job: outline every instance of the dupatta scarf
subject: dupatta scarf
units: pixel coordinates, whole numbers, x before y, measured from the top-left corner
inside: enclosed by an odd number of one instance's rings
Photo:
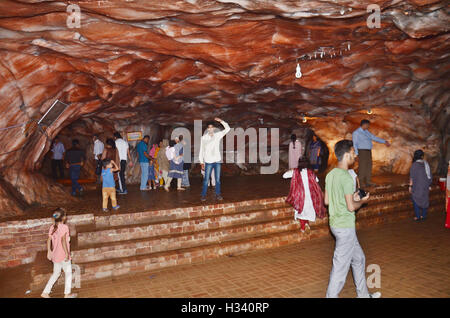
[[[301,175],[300,171],[296,168],[293,173],[290,186],[290,191],[287,197],[286,202],[292,205],[294,209],[301,213],[303,209],[305,201],[305,195],[304,186]],[[307,173],[309,186],[314,209],[318,218],[324,218],[326,214],[326,210],[324,206],[324,197],[319,185],[316,181],[316,177],[313,171],[307,169]]]

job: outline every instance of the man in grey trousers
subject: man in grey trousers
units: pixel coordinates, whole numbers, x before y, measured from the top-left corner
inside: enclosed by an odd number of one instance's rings
[[[326,295],[327,298],[337,298],[345,283],[350,266],[352,267],[353,274],[358,298],[377,298],[381,297],[381,293],[369,294],[366,282],[365,271],[365,255],[358,241],[355,229],[355,211],[368,201],[369,197],[368,192],[364,198],[360,198],[358,192],[354,192],[354,186],[352,177],[348,172],[348,168],[355,162],[355,153],[352,141],[348,140],[342,140],[336,143],[334,150],[338,161],[338,166],[328,173],[326,177],[325,196],[325,204],[329,206],[329,222],[331,230],[336,239],[335,252],[334,250],[333,263],[329,283]]]

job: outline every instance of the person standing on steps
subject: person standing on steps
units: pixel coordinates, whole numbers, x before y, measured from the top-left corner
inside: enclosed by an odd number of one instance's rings
[[[358,298],[377,298],[381,297],[381,293],[370,294],[367,287],[365,272],[365,256],[357,237],[355,227],[355,213],[363,204],[368,202],[369,196],[368,192],[365,197],[361,198],[358,192],[354,192],[354,185],[353,180],[348,172],[348,168],[355,162],[355,153],[352,141],[348,140],[342,140],[337,142],[334,149],[338,162],[337,167],[332,170],[327,174],[325,182],[325,205],[329,205],[329,223],[331,231],[336,239],[332,268],[330,275],[329,282],[326,294],[326,298],[338,298],[340,292],[345,284],[350,265],[352,268]]]
[[[371,183],[372,167],[372,141],[375,141],[379,143],[384,143],[388,147],[390,147],[390,143],[383,139],[375,136],[368,131],[370,124],[369,120],[365,119],[361,121],[360,127],[353,132],[352,137],[355,153],[358,157],[359,163],[358,173],[362,188],[375,185]]]
[[[308,160],[306,157],[301,157],[298,162],[298,167],[284,173],[283,178],[292,178],[291,180],[290,191],[286,200],[286,202],[292,205],[295,211],[294,218],[296,220],[300,220],[301,230],[302,233],[306,231],[306,235],[310,233],[310,229],[309,222],[315,222],[316,218],[324,218],[326,214],[326,210],[324,206],[324,202],[323,193],[318,183],[319,181],[317,177],[312,170]]]
[[[222,158],[220,152],[220,144],[223,137],[230,131],[230,127],[226,122],[219,118],[215,118],[216,121],[222,124],[225,129],[218,132],[214,132],[214,123],[209,123],[207,127],[207,133],[201,137],[199,156],[199,161],[200,161],[202,170],[205,170],[205,177],[203,180],[203,184],[201,196],[201,200],[202,202],[206,201],[206,195],[209,181],[212,170],[214,170],[216,187],[215,187],[216,199],[220,201],[224,199],[221,194],[221,183],[220,179],[221,165]]]
[[[115,132],[114,135],[115,142],[117,150],[119,155],[120,165],[120,170],[119,175],[120,179],[119,186],[119,190],[118,188],[119,194],[128,194],[127,190],[125,177],[125,173],[127,165],[127,159],[129,159],[130,160],[129,165],[131,167],[133,166],[129,149],[129,145],[121,136],[119,132]]]

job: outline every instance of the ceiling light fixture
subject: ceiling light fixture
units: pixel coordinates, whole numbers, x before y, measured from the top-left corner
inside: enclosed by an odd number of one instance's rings
[[[297,63],[295,76],[297,77],[295,78],[300,78],[302,77],[301,68],[299,63]]]
[[[305,123],[307,122],[307,119],[304,115],[302,118],[302,122]]]
[[[370,107],[367,111],[367,114],[371,115],[373,112],[371,108]]]

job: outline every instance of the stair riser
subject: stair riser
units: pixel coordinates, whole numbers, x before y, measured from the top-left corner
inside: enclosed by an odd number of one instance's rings
[[[185,221],[137,226],[133,225],[129,227],[117,229],[100,230],[92,232],[84,232],[78,233],[78,243],[80,247],[88,244],[92,244],[108,242],[113,242],[145,238],[163,235],[192,232],[218,228],[252,222],[259,222],[281,219],[292,216],[292,208],[288,207],[287,208],[246,213],[231,215],[225,215],[197,220],[185,220]]]
[[[183,208],[168,210],[162,210],[122,214],[115,214],[104,216],[95,216],[95,224],[97,228],[102,228],[106,227],[127,225],[140,224],[157,221],[173,221],[179,219],[205,217],[221,214],[229,214],[253,210],[259,210],[283,208],[288,207],[283,198],[275,198],[271,199],[266,199],[240,202],[236,202],[232,204],[223,204]]]
[[[276,237],[262,238],[256,239],[251,242],[225,243],[209,246],[194,252],[178,251],[162,256],[149,258],[128,262],[116,262],[112,259],[110,263],[102,264],[98,266],[92,265],[85,266],[81,265],[81,289],[83,283],[92,280],[102,278],[118,276],[129,273],[135,273],[154,270],[170,266],[192,264],[220,257],[231,254],[236,255],[250,251],[260,249],[279,247],[285,245],[298,243],[303,240],[318,238],[330,235],[327,219],[323,219],[311,225],[311,235],[302,234],[299,230]],[[363,228],[377,224],[394,222],[406,218],[411,217],[412,211],[405,210],[398,213],[394,213],[379,215],[357,219],[357,229]],[[32,288],[43,287],[49,278],[51,274],[32,274],[33,279]],[[444,206],[442,199],[438,204],[430,205],[429,213],[441,213]],[[59,285],[64,284],[63,274],[57,282]]]
[[[185,248],[189,248],[205,244],[210,244],[219,243],[228,240],[265,234],[269,234],[298,229],[299,223],[290,218],[287,220],[246,226],[230,229],[222,229],[212,232],[196,233],[191,235],[144,241],[145,242],[124,242],[120,245],[110,246],[73,251],[73,260],[80,263],[103,260],[152,253]]]

